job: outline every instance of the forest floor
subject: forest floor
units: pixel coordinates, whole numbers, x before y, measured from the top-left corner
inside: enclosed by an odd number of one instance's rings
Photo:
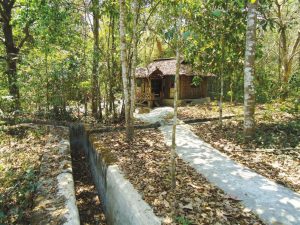
[[[243,117],[236,117],[224,120],[222,128],[217,121],[213,121],[204,123],[192,124],[192,131],[202,139],[234,160],[244,165],[260,174],[273,180],[280,184],[286,186],[295,191],[300,193],[300,115],[294,112],[285,106],[273,104],[274,105],[261,105],[257,107],[256,118],[256,131],[254,139],[246,145],[243,140]],[[218,107],[215,105],[209,105],[205,106],[192,106],[179,109],[179,119],[194,118],[204,118],[210,116],[218,116]],[[235,107],[226,105],[223,111],[225,115],[240,115],[242,112],[242,106]]]
[[[178,118],[182,120],[198,119],[215,118],[219,117],[219,108],[216,102],[212,102],[206,104],[191,106],[184,106],[178,107]],[[240,105],[227,104],[223,104],[223,116],[242,116],[243,114],[243,105],[239,104]]]
[[[113,132],[98,134],[96,135],[98,144],[108,148],[118,159],[117,163],[125,175],[134,186],[142,195],[143,199],[153,208],[156,215],[164,218],[164,224],[262,224],[258,217],[242,206],[238,200],[231,196],[227,195],[222,191],[209,183],[206,179],[194,170],[191,166],[179,159],[177,166],[177,184],[176,193],[173,193],[170,188],[170,177],[169,173],[170,157],[170,148],[164,144],[163,137],[160,131],[156,129],[145,129],[135,133],[134,141],[130,144],[124,141],[125,132]],[[172,222],[172,207],[175,197],[177,201],[176,213],[177,217],[176,222]]]
[[[58,169],[57,164],[58,154],[54,151],[59,142],[63,139],[67,139],[67,133],[64,128],[57,128],[49,129],[49,127],[30,124],[18,124],[20,125],[8,126],[1,126],[0,133],[0,213],[0,224],[30,224],[33,213],[34,200],[37,196],[36,191],[39,184],[41,176],[40,172],[42,167],[53,168],[50,173],[47,173],[45,179],[50,179],[52,183],[49,183],[49,191],[54,194],[58,192],[57,187],[57,183],[55,179],[52,178],[57,175]],[[43,160],[42,159],[47,152],[51,152],[51,156],[47,160],[48,165],[42,165]],[[56,162],[51,161],[56,156]],[[60,204],[58,199],[55,203]]]
[[[33,128],[18,126],[14,126],[12,127],[6,127],[0,131],[0,192],[0,224],[29,224],[34,193],[37,186],[39,169],[44,147],[46,143],[46,130],[38,127]]]
[[[152,207],[157,216],[164,217],[166,224],[171,224],[172,204],[177,198],[177,224],[262,224],[258,217],[242,206],[235,197],[227,195],[222,191],[212,185],[202,176],[186,163],[178,158],[176,195],[170,189],[170,177],[169,172],[170,148],[164,144],[163,137],[158,129],[147,129],[136,132],[134,142],[130,145],[124,141],[124,131],[99,134],[99,141],[103,145],[109,147],[114,154],[118,156],[118,164],[130,181]],[[236,161],[271,179],[300,193],[300,116],[284,105],[259,105],[256,112],[257,128],[254,140],[247,144],[243,143],[243,107],[225,104],[223,111],[224,116],[237,116],[223,121],[222,129],[216,121],[193,124],[192,129],[199,137]],[[0,131],[0,224],[29,224],[34,195],[38,180],[38,176],[43,149],[50,133],[42,126],[27,127],[17,126],[4,126]],[[82,203],[82,211],[86,216],[85,224],[94,224],[95,220],[99,224],[104,224],[104,218],[101,212],[87,209],[89,204],[101,204],[96,196],[93,185],[89,181],[89,175],[85,164],[79,164],[79,171],[74,170],[77,197]],[[179,107],[179,119],[193,119],[218,117],[218,106],[213,103],[208,105]],[[76,172],[85,171],[85,176],[76,179]],[[75,164],[80,162],[84,156],[78,155],[74,162]],[[88,221],[90,213],[95,215],[94,221]]]
[[[60,208],[61,200],[58,196],[57,181],[56,176],[61,172],[59,163],[63,160],[57,153],[57,146],[63,138],[65,140],[69,138],[65,128],[58,127],[50,129],[46,126],[27,124],[20,124],[12,126],[1,126],[0,137],[0,224],[24,224],[41,223],[40,219],[45,219],[49,221],[53,224],[60,224]],[[106,224],[99,200],[94,186],[83,154],[77,154],[73,159],[73,174],[74,178],[77,203],[80,215],[81,224]],[[36,200],[43,197],[38,190],[41,185],[45,188],[45,192],[51,194],[50,199],[44,200],[44,202],[51,202],[46,212],[50,212],[57,209],[53,217],[47,214],[42,214],[44,210],[37,210]],[[46,186],[41,184],[41,180],[45,181]]]

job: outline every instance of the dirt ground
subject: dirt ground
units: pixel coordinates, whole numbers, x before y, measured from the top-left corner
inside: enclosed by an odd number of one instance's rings
[[[45,144],[46,139],[42,136],[47,132],[44,129],[21,126],[3,127],[0,132],[0,213],[0,224],[29,224],[35,189],[36,189],[40,164],[40,160],[42,156],[42,148]]]
[[[197,119],[208,118],[212,118],[219,117],[219,108],[217,103],[215,102],[205,104],[192,106],[186,106],[178,107],[178,118],[182,120]],[[242,115],[243,111],[243,106],[239,104],[239,105],[224,104],[223,109],[223,116],[235,116]]]
[[[33,214],[34,200],[38,197],[42,197],[36,192],[40,184],[39,180],[41,177],[41,170],[49,169],[43,178],[52,180],[50,181],[47,191],[51,192],[55,197],[57,182],[53,177],[56,177],[58,170],[56,165],[58,158],[54,161],[52,161],[54,157],[58,157],[56,147],[62,138],[67,138],[67,133],[65,129],[55,128],[49,129],[49,127],[30,124],[21,124],[12,126],[2,126],[0,132],[0,214],[0,224],[30,224]],[[60,205],[60,199],[54,199],[53,204]],[[46,153],[52,157],[45,158]],[[46,160],[46,164],[42,163]],[[51,169],[52,165],[55,169]]]
[[[170,177],[169,173],[170,157],[170,148],[163,143],[163,138],[159,131],[155,129],[149,129],[136,132],[133,143],[129,144],[124,141],[124,132],[112,132],[92,135],[97,138],[97,143],[104,147],[110,148],[112,152],[118,159],[117,163],[130,181],[134,186],[142,195],[144,200],[152,206],[156,215],[164,218],[164,224],[263,224],[257,217],[242,206],[233,196],[229,196],[225,194],[219,189],[211,185],[205,178],[200,175],[192,168],[181,160],[177,158],[177,188],[174,194],[170,188]],[[174,199],[177,199],[176,210],[176,221],[172,222],[172,212],[174,208]]]

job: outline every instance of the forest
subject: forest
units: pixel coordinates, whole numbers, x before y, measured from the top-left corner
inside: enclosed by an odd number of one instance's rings
[[[5,224],[180,224],[300,224],[300,15],[300,0],[28,0],[0,0],[0,225]]]

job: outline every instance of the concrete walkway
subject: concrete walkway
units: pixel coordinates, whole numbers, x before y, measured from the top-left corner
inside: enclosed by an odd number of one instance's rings
[[[177,125],[177,131],[176,142],[177,146],[176,149],[178,154],[183,160],[187,162],[201,174],[207,178],[212,183],[222,189],[226,193],[242,201],[244,205],[255,213],[267,224],[277,225],[281,224],[290,225],[300,225],[300,195],[283,186],[276,183],[237,163],[208,144],[203,141],[191,131],[188,125]],[[156,109],[149,113],[142,116],[136,115],[136,117],[146,122],[160,121],[163,117],[162,115],[169,116],[171,110],[165,107]],[[164,136],[167,145],[171,145],[172,126],[168,125],[163,125],[160,129]],[[160,115],[154,120],[153,115]]]

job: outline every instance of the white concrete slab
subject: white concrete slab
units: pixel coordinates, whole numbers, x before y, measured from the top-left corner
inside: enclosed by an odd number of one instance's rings
[[[244,205],[255,213],[267,224],[300,225],[300,195],[285,187],[280,185],[237,163],[208,144],[203,141],[191,131],[188,125],[178,125],[176,132],[176,149],[178,154],[183,160],[187,162],[201,174],[207,178],[212,183],[222,189],[226,193],[242,201]],[[169,145],[171,145],[172,126],[166,125],[159,128],[165,137],[165,142]],[[148,119],[145,122],[156,120],[152,117],[156,114],[143,115],[143,117]],[[163,115],[163,107],[159,113]]]
[[[148,123],[152,123],[161,122],[165,120],[165,118],[173,115],[173,108],[169,107],[159,107],[161,108],[156,108],[149,113],[140,114],[136,113],[134,113],[134,117]]]
[[[300,195],[268,179],[245,167],[235,162],[228,157],[201,140],[189,129],[187,125],[179,125],[176,130],[177,134],[176,147],[177,152],[180,157],[187,162],[200,173],[206,177],[209,181],[223,190],[228,194],[242,200],[243,204],[257,214],[265,223],[275,225],[273,224],[300,225]],[[160,128],[165,138],[166,144],[171,145],[172,126],[164,126]]]
[[[135,190],[133,186],[129,181],[125,179],[122,173],[116,165],[108,166],[107,175],[107,186],[106,190],[107,200],[107,219],[110,224],[119,225],[160,225],[161,223],[160,219],[155,216],[151,207],[142,199],[140,194]]]
[[[60,169],[62,172],[57,176],[58,190],[58,195],[63,196],[65,199],[65,215],[66,220],[63,225],[80,225],[80,221],[78,209],[76,203],[75,191],[75,187],[72,173],[71,160],[69,157],[68,160],[65,160],[60,163]],[[70,157],[70,144],[68,140],[66,140],[62,139],[59,144],[59,153],[65,155],[69,155]],[[62,168],[67,168],[65,169]]]

